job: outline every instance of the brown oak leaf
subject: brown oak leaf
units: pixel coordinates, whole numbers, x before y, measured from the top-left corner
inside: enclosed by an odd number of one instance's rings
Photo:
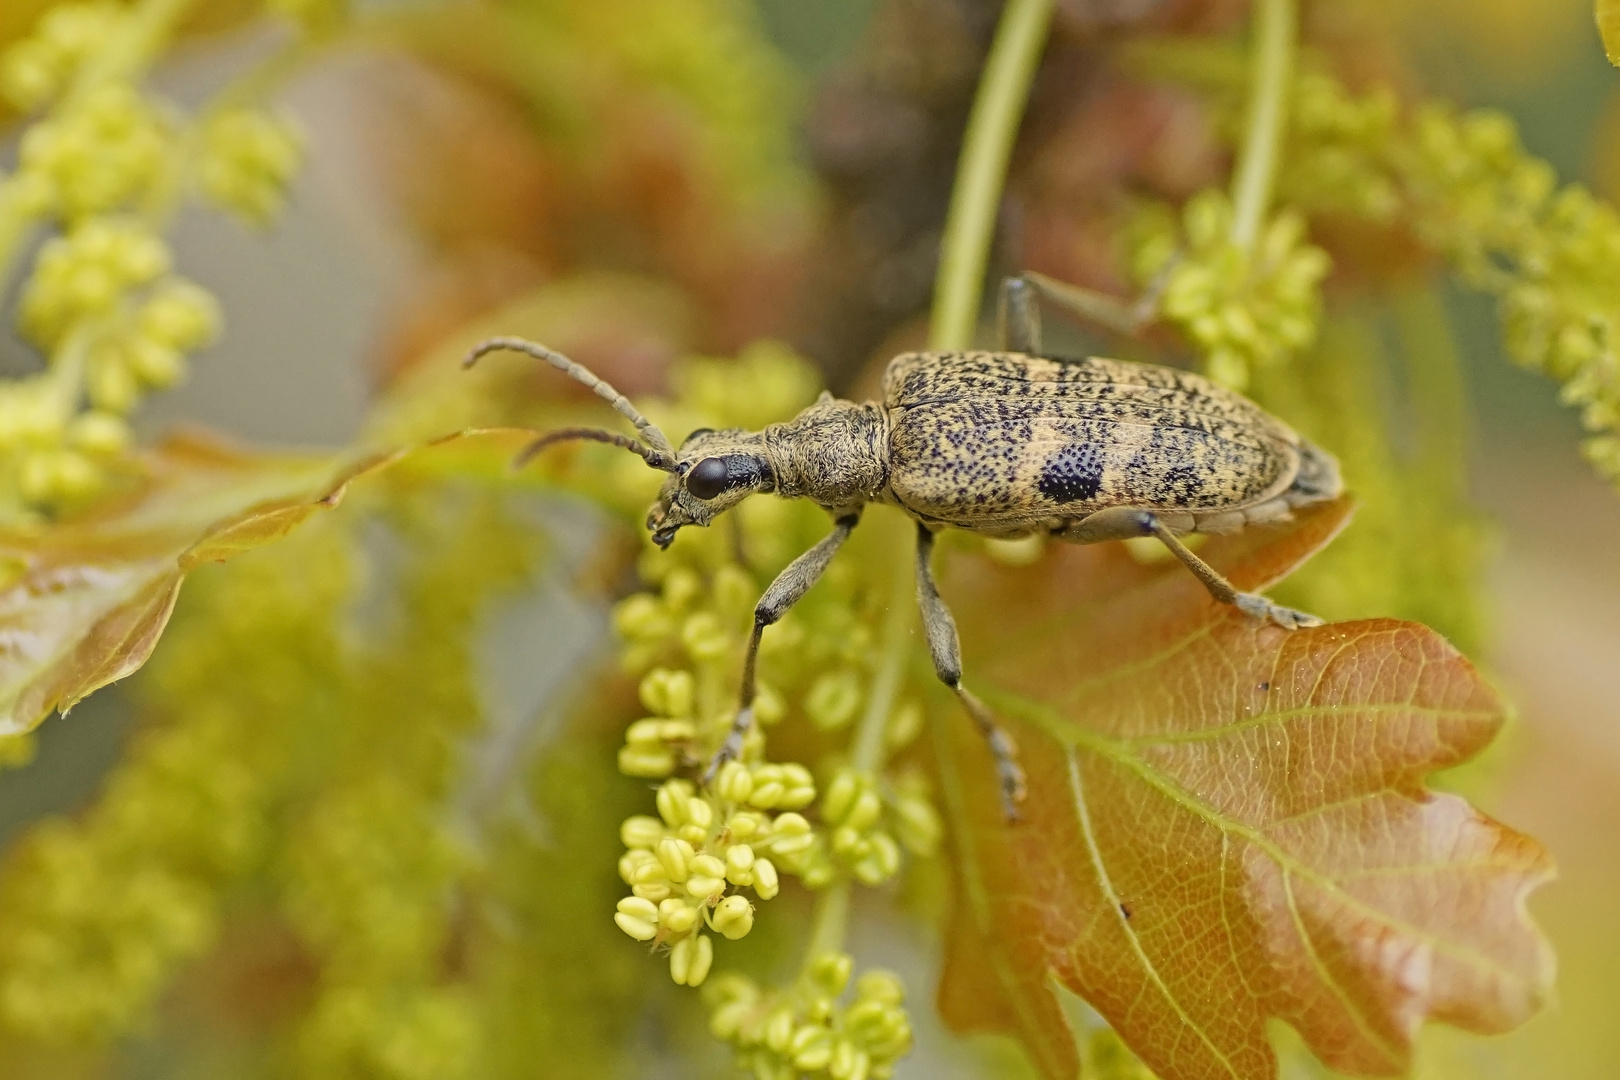
[[[199,435],[176,437],[142,456],[147,478],[139,490],[80,519],[28,530],[0,532],[0,735],[29,731],[54,710],[65,711],[95,690],[135,672],[147,660],[167,624],[184,577],[198,564],[227,558],[280,539],[316,512],[339,504],[352,481],[407,460],[432,468],[431,457],[475,455],[477,465],[461,460],[458,470],[503,476],[514,451],[532,437],[532,432],[501,429],[463,432],[429,443],[366,456],[251,453]]]
[[[1051,983],[1083,996],[1163,1080],[1264,1080],[1277,1070],[1265,1029],[1269,1017],[1290,1023],[1330,1067],[1363,1075],[1395,1075],[1409,1067],[1416,1030],[1431,1018],[1480,1032],[1501,1032],[1528,1018],[1549,992],[1552,956],[1524,910],[1527,893],[1551,877],[1551,860],[1536,842],[1484,816],[1458,797],[1425,789],[1427,775],[1477,754],[1503,722],[1503,703],[1466,660],[1434,632],[1415,624],[1378,619],[1293,632],[1258,625],[1214,603],[1176,563],[1141,567],[1115,546],[1055,550],[1023,571],[960,558],[948,565],[943,590],[962,618],[966,665],[1019,740],[1030,783],[1024,821],[1004,823],[989,755],[964,722],[940,727],[938,761],[957,843],[956,878],[940,1007],[953,1027],[1016,1035],[1045,1077],[1075,1077],[1078,1056]],[[1294,524],[1212,541],[1202,552],[1241,588],[1265,588],[1330,540],[1350,513],[1343,502],[1302,514]],[[1017,612],[1017,622],[973,619],[973,611]]]

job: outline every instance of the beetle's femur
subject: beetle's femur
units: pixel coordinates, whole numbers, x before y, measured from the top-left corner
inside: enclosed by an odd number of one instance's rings
[[[591,429],[564,429],[570,434],[556,433],[543,437],[525,451],[521,460],[526,460],[545,445],[563,438],[584,438],[613,443],[637,453],[653,468],[673,472],[676,464],[674,448],[660,429],[636,410],[626,397],[586,368],[562,354],[529,340],[515,337],[496,337],[484,341],[473,347],[463,361],[463,368],[471,367],[486,353],[501,350],[518,351],[548,363],[594,391],[634,425],[645,441],[644,445],[628,438],[621,442],[609,432],[600,431],[595,434],[580,434]]]

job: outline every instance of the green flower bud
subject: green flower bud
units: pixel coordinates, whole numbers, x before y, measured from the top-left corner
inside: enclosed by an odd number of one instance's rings
[[[853,972],[853,959],[846,953],[829,951],[820,953],[811,958],[807,967],[807,974],[812,983],[829,998],[837,998],[842,994]]]
[[[621,840],[625,847],[633,849],[652,849],[661,841],[664,835],[663,825],[658,819],[644,815],[636,815],[628,818],[621,825]]]
[[[711,900],[721,894],[724,890],[726,885],[723,875],[698,875],[694,874],[686,879],[684,888],[688,896],[700,900]]]
[[[655,853],[659,863],[668,879],[675,882],[685,882],[691,871],[691,864],[695,856],[692,846],[685,840],[666,836],[656,844]]]
[[[198,349],[210,343],[218,336],[221,320],[218,302],[211,293],[194,283],[180,279],[171,279],[155,288],[137,314],[136,322],[140,336],[184,353]]]
[[[136,336],[125,342],[125,353],[133,374],[148,385],[157,388],[166,388],[176,383],[184,372],[184,358],[178,349],[144,336]]]
[[[658,789],[656,796],[656,805],[660,815],[668,827],[677,828],[687,822],[687,809],[692,800],[695,789],[691,783],[683,779],[675,779],[667,782]]]
[[[673,981],[679,985],[700,986],[707,977],[713,958],[713,946],[709,938],[700,933],[677,942],[672,948],[670,955],[670,970]]]
[[[644,748],[633,746],[627,746],[620,749],[617,759],[617,764],[620,772],[627,776],[653,779],[669,776],[674,770],[677,764],[674,752],[666,748]]]
[[[753,889],[760,898],[766,900],[774,898],[779,891],[779,880],[777,871],[772,861],[766,858],[756,858],[750,868]]]
[[[807,1024],[796,1030],[789,1043],[787,1053],[791,1056],[794,1067],[805,1072],[815,1072],[825,1069],[831,1061],[833,1043],[830,1030],[819,1024]]]
[[[779,803],[786,791],[783,772],[780,766],[766,764],[755,767],[752,771],[750,793],[748,799],[749,804],[761,809],[772,809]]]
[[[675,898],[667,898],[658,905],[659,924],[672,936],[688,933],[699,921],[699,910],[689,903]]]
[[[806,807],[815,800],[816,790],[812,774],[803,765],[796,763],[787,763],[782,766],[781,779],[784,791],[777,801],[778,808],[796,809]]]
[[[862,700],[862,691],[858,677],[853,670],[845,669],[838,671],[825,673],[814,682],[805,700],[806,712],[817,726],[825,730],[835,730],[848,724],[858,711]]]
[[[703,588],[703,581],[695,571],[687,567],[678,566],[671,569],[664,578],[662,590],[662,597],[667,608],[672,611],[681,611],[701,595]]]
[[[656,598],[644,593],[637,593],[624,600],[615,608],[613,618],[615,629],[621,638],[634,642],[654,642],[667,638],[674,630],[674,621]]]
[[[657,935],[658,907],[650,901],[632,896],[619,901],[618,910],[614,917],[614,921],[626,934],[639,941],[650,941]]]
[[[693,715],[695,695],[695,683],[690,671],[656,668],[646,674],[641,681],[638,688],[640,700],[649,711],[664,717],[689,717]]]
[[[68,442],[87,453],[104,456],[114,456],[126,450],[131,438],[129,427],[121,418],[106,412],[90,411],[79,416],[68,425],[66,436]]]
[[[657,866],[662,873],[661,866],[649,850],[641,849],[633,849],[624,853],[619,860],[618,869],[622,880],[628,885],[636,884],[637,873],[647,866]]]
[[[753,780],[749,768],[738,761],[728,761],[715,776],[714,789],[723,799],[733,802],[746,802],[753,790]]]
[[[713,808],[706,799],[695,796],[687,801],[685,811],[688,822],[701,831],[706,831],[713,822]]]
[[[897,750],[906,747],[914,741],[921,730],[924,715],[921,706],[913,702],[908,702],[900,706],[891,716],[888,722],[885,734],[885,743],[890,750]],[[1037,556],[1044,544],[1043,540],[1037,547]],[[1039,541],[1040,537],[1032,537]]]
[[[747,936],[753,925],[754,917],[752,905],[741,895],[734,894],[726,897],[715,907],[712,922],[714,929],[732,941]]]
[[[790,854],[807,850],[814,842],[813,831],[808,821],[798,814],[790,812],[777,816],[774,820],[770,837],[770,844],[773,850],[780,854]]]
[[[903,1003],[905,995],[903,982],[897,974],[884,969],[872,969],[862,974],[856,983],[856,994],[859,999],[873,1001],[892,1006],[898,1006]]]
[[[764,1042],[769,1048],[779,1054],[785,1053],[789,1049],[796,1029],[795,1018],[791,1010],[785,1007],[775,1010],[765,1023]]]
[[[775,724],[786,715],[786,703],[780,693],[763,680],[756,684],[756,694],[753,706],[755,718],[763,725]]]
[[[862,786],[860,775],[852,769],[844,768],[837,772],[824,797],[821,808],[823,819],[830,823],[841,823],[861,791]]]
[[[693,659],[699,662],[715,660],[727,654],[731,646],[731,639],[714,613],[702,610],[687,617],[681,625],[681,639],[686,650]]]
[[[733,884],[741,886],[750,884],[752,880],[752,868],[756,857],[751,847],[745,844],[735,844],[726,851],[725,862],[725,877]]]
[[[864,831],[872,827],[880,819],[882,812],[882,802],[876,790],[867,786],[856,798],[843,822],[847,827],[860,831]]]

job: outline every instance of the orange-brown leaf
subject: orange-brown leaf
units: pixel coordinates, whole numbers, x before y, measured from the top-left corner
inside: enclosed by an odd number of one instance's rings
[[[1417,1027],[1434,1018],[1486,1033],[1510,1029],[1537,1009],[1550,985],[1551,956],[1523,910],[1526,894],[1551,875],[1549,858],[1535,842],[1481,815],[1460,798],[1425,790],[1425,776],[1478,753],[1502,723],[1502,704],[1469,663],[1434,632],[1384,619],[1294,632],[1260,626],[1214,603],[1180,566],[1138,567],[1117,547],[1056,551],[1026,571],[958,560],[944,587],[963,619],[967,665],[1019,739],[1030,782],[1024,822],[1003,823],[990,759],[965,723],[940,736],[940,766],[958,837],[957,891],[941,1006],[952,1025],[1016,1034],[1047,1077],[1073,1077],[1077,1056],[1049,981],[1055,979],[1088,1000],[1164,1080],[1262,1080],[1276,1071],[1264,1028],[1269,1017],[1292,1024],[1326,1063],[1354,1074],[1393,1075],[1407,1068]],[[1264,588],[1325,544],[1349,515],[1340,503],[1303,515],[1294,525],[1211,542],[1204,554],[1243,588]],[[1018,624],[975,628],[974,611],[1017,611]]]
[[[253,454],[196,437],[175,438],[146,455],[147,479],[138,492],[81,519],[26,532],[0,532],[0,563],[10,570],[0,591],[0,735],[30,730],[54,710],[66,710],[93,691],[134,672],[147,660],[168,621],[184,575],[203,562],[222,560],[278,540],[316,512],[337,505],[353,480],[400,461],[420,448],[404,449],[355,461],[330,455]],[[520,431],[468,432],[447,440],[474,446],[488,459],[504,463],[529,435]]]

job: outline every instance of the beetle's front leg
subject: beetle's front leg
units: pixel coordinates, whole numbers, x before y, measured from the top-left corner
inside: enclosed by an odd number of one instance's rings
[[[954,619],[939,595],[930,567],[935,534],[919,522],[916,575],[918,598],[931,655],[937,675],[956,695],[984,736],[995,758],[1000,779],[1004,811],[1009,822],[1018,819],[1017,805],[1025,798],[1025,775],[1019,763],[1016,745],[1004,729],[998,725],[987,707],[961,684],[961,658],[959,638]]]
[[[756,604],[753,628],[745,659],[738,712],[725,738],[703,774],[703,782],[708,783],[724,763],[740,756],[744,739],[753,723],[753,705],[757,686],[756,667],[758,654],[764,629],[777,621],[815,584],[859,521],[861,512],[857,508],[836,518],[834,531],[799,556],[778,575]]]

